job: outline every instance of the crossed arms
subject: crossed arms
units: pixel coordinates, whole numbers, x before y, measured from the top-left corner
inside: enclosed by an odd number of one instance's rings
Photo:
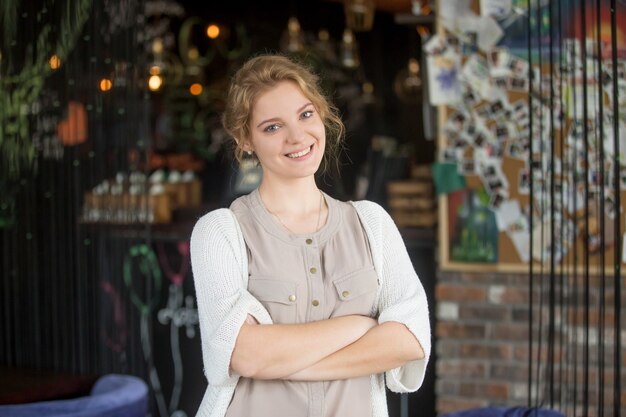
[[[241,376],[258,379],[285,379],[305,381],[334,380],[351,378],[383,372],[403,365],[407,362],[424,358],[424,351],[415,337],[403,324],[391,321],[381,324],[369,317],[353,315],[340,317],[304,324],[282,324],[260,325],[250,315],[242,327],[237,338],[231,361],[231,368]]]

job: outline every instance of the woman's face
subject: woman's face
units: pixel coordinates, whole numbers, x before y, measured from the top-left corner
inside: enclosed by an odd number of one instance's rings
[[[256,153],[264,172],[264,178],[276,177],[282,179],[289,179],[306,177],[314,174],[319,168],[325,148],[325,127],[317,111],[310,100],[306,97],[295,83],[284,80],[271,89],[260,94],[253,105],[250,129],[250,141],[252,150]]]

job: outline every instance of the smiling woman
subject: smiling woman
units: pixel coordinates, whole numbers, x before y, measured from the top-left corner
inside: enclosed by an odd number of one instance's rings
[[[320,191],[314,177],[326,157],[341,143],[344,128],[334,108],[320,92],[317,77],[301,65],[281,56],[264,55],[249,60],[233,77],[222,122],[233,138],[238,160],[244,152],[256,154],[264,175],[259,189],[234,201],[229,208],[212,211],[198,221],[191,236],[191,255],[198,305],[205,373],[209,382],[198,416],[256,417],[293,416],[387,416],[385,385],[397,392],[415,391],[421,385],[430,352],[429,314],[424,290],[413,268],[400,234],[388,214],[373,202],[341,202]]]

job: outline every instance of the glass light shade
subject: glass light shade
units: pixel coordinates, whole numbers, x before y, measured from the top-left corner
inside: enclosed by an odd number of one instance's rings
[[[409,59],[407,67],[399,72],[394,81],[394,91],[400,100],[407,102],[417,101],[420,96],[422,88],[422,83],[418,61],[414,58]]]
[[[354,35],[350,29],[345,29],[343,35],[341,45],[341,49],[340,56],[342,65],[347,68],[356,68],[360,65],[360,61],[357,44]]]
[[[374,19],[375,9],[373,0],[345,0],[344,7],[346,18],[346,26],[353,31],[368,31],[372,29]]]
[[[289,52],[301,52],[304,48],[304,36],[301,29],[300,23],[296,17],[289,18],[286,31],[283,34],[281,38],[281,50]]]

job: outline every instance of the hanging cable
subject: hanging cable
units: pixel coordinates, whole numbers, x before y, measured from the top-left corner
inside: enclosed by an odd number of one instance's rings
[[[614,374],[613,401],[613,417],[620,417],[621,401],[621,356],[622,352],[621,343],[621,278],[621,225],[621,217],[620,213],[621,203],[621,168],[619,134],[619,104],[617,63],[618,65],[617,44],[616,1],[611,0],[610,4],[611,26],[612,64],[613,121],[613,147],[614,151],[613,166],[613,175],[616,211],[614,233],[614,297],[614,365],[613,370]]]
[[[604,362],[605,313],[605,242],[605,176],[604,167],[605,163],[604,146],[604,126],[603,122],[604,116],[604,99],[602,87],[602,80],[603,76],[602,65],[602,50],[601,29],[602,25],[601,8],[601,0],[597,0],[596,6],[596,47],[598,110],[598,117],[597,115],[599,131],[597,143],[598,143],[598,151],[599,179],[600,183],[599,190],[600,194],[599,198],[600,242],[600,286],[599,307],[598,330],[597,366],[598,370],[598,394],[597,401],[598,407],[598,417],[604,417]]]
[[[529,246],[530,255],[529,260],[529,299],[528,322],[528,333],[529,337],[528,344],[528,389],[527,394],[528,400],[527,404],[530,409],[532,407],[533,365],[533,306],[534,278],[533,263],[534,259],[533,254],[533,206],[534,190],[533,149],[534,136],[533,127],[534,116],[533,107],[533,70],[531,24],[532,26],[531,0],[527,0],[527,32],[528,30],[527,42],[529,65],[529,72],[528,76],[529,90],[528,102],[529,110],[529,153],[528,157],[529,175],[530,180],[529,183],[529,205],[530,209],[529,224],[530,233]]]

